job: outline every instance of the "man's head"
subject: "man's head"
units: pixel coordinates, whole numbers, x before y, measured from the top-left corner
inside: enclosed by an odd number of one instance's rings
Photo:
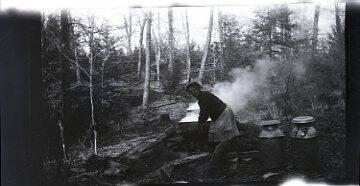
[[[198,97],[198,96],[200,92],[202,87],[199,83],[195,82],[193,82],[189,84],[186,87],[186,91],[192,95],[192,96],[197,97]]]

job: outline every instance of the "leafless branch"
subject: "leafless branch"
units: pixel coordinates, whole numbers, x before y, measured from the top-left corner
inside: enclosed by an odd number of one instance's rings
[[[64,54],[62,54],[64,57],[76,66],[86,74],[89,79],[90,77],[90,76],[86,70],[75,62],[75,61],[71,59]]]
[[[81,83],[83,84],[78,84],[68,88],[65,90],[70,90],[75,88],[78,87],[82,86],[89,87],[91,87],[87,84]]]

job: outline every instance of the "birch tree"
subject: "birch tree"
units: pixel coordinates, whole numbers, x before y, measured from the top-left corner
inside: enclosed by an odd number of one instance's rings
[[[105,70],[105,65],[108,61],[110,57],[110,53],[114,51],[115,50],[113,47],[115,44],[114,38],[110,36],[110,28],[107,26],[104,27],[103,26],[99,32],[101,35],[102,44],[104,48],[102,52],[103,58],[101,62],[101,70],[100,68],[101,74],[101,113],[103,113],[103,106],[105,102],[104,97],[104,88]]]
[[[84,84],[89,88],[89,96],[91,113],[90,114],[91,119],[90,124],[89,131],[93,132],[92,133],[92,145],[94,152],[94,154],[97,154],[97,133],[95,120],[94,107],[94,98],[93,93],[94,85],[93,80],[95,68],[94,64],[95,62],[95,58],[96,56],[94,46],[95,40],[94,38],[97,31],[96,28],[95,22],[93,17],[88,18],[88,25],[78,24],[79,28],[80,28],[79,32],[81,32],[83,41],[82,41],[86,46],[88,52],[87,53],[87,59],[89,63],[89,69],[88,71],[83,67],[79,65],[79,63],[71,59],[65,54],[61,55],[64,57],[72,64],[78,67],[86,76],[89,80],[88,85]]]
[[[127,19],[125,15],[124,17],[124,23],[126,35],[127,41],[127,55],[131,57],[132,51],[131,41],[133,32],[132,25],[132,17],[131,13],[129,13],[129,17]]]
[[[93,83],[94,63],[94,53],[93,55],[94,50],[93,45],[94,47],[94,31],[95,23],[93,18],[92,17],[89,21],[89,39],[88,44],[89,48],[89,52],[88,56],[90,65],[89,74],[89,92],[91,108],[91,127],[93,134],[94,154],[97,155],[97,134],[95,121],[94,110],[93,90]]]
[[[152,30],[152,34],[155,45],[155,50],[156,56],[155,56],[156,72],[156,79],[159,84],[160,81],[160,67],[161,53],[161,49],[160,44],[157,37],[156,36],[155,32],[153,31],[155,30]]]
[[[336,30],[338,37],[341,32],[341,26],[340,15],[340,11],[337,1],[335,4],[335,13],[336,29]]]
[[[79,65],[77,53],[77,49],[75,47],[74,51],[74,55],[76,66],[76,70],[77,84],[80,85],[81,83],[81,77],[80,68],[78,67]]]
[[[71,22],[70,26],[71,40],[72,42],[70,42],[71,49],[70,49],[73,53],[73,58],[77,64],[75,68],[76,70],[76,80],[78,87],[81,83],[81,71],[78,66],[79,66],[78,53],[78,47],[79,47],[77,42],[73,42],[75,41],[78,39],[79,35],[75,33],[74,28],[74,24],[72,23],[76,21],[70,17],[69,16],[69,21]]]
[[[174,43],[175,41],[174,36],[173,19],[173,12],[172,8],[169,8],[168,11],[168,15],[169,33],[168,37],[169,49],[169,59],[168,68],[171,75],[173,74],[174,52]]]
[[[141,77],[141,71],[142,57],[143,43],[142,45],[143,41],[143,33],[145,25],[146,19],[142,20],[144,21],[140,21],[140,28],[139,43],[139,47],[138,62],[137,74],[140,79]]]
[[[199,76],[198,79],[199,83],[202,83],[202,81],[204,74],[205,64],[208,52],[208,48],[211,41],[211,37],[213,24],[213,7],[210,11],[209,25],[208,27],[207,38],[204,47],[203,55],[202,57],[201,64],[199,72]]]
[[[222,15],[221,10],[218,10],[218,23],[219,39],[219,45],[220,53],[219,58],[220,74],[221,79],[223,79],[224,67],[224,60],[223,56],[224,54],[224,50],[223,45],[224,45],[223,28],[223,19]]]
[[[312,44],[312,58],[314,59],[315,54],[316,52],[318,37],[318,26],[320,10],[320,5],[316,5],[315,10],[313,26]]]
[[[161,42],[160,25],[160,16],[158,11],[158,18],[157,25],[158,35],[155,34],[154,29],[152,29],[152,36],[154,40],[155,44],[155,49],[156,57],[155,55],[156,65],[156,79],[158,83],[159,86],[160,82],[160,70],[161,52]]]
[[[61,44],[60,49],[63,55],[62,54],[61,61],[61,66],[62,72],[61,77],[62,77],[61,81],[62,103],[62,119],[65,133],[70,130],[69,129],[70,124],[69,122],[69,118],[71,114],[71,106],[69,94],[67,90],[70,86],[70,65],[67,58],[64,56],[70,56],[70,38],[69,40],[70,34],[69,14],[66,10],[62,10],[61,13],[60,17],[61,25]]]
[[[186,47],[186,57],[187,71],[186,82],[189,83],[190,81],[191,67],[190,50],[189,33],[189,29],[188,14],[186,9],[185,11],[185,20],[184,27],[185,31]]]
[[[213,58],[213,81],[215,85],[216,82],[216,72],[217,66],[216,51],[216,45],[214,41],[213,46],[212,52]]]
[[[151,22],[152,20],[151,15],[152,17],[151,12],[147,12],[146,15],[146,49],[145,47],[146,54],[145,73],[144,89],[143,100],[143,109],[145,113],[145,117],[148,118],[149,106],[148,100],[149,100],[150,79],[150,58],[151,32]]]

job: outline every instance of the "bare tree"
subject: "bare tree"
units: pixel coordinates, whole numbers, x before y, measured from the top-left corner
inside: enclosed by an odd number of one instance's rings
[[[207,38],[205,44],[202,58],[201,63],[200,69],[199,71],[199,75],[198,79],[199,83],[202,83],[202,79],[204,75],[205,64],[207,56],[208,50],[209,45],[211,41],[211,37],[213,24],[213,7],[210,12],[209,25],[207,34]]]
[[[171,74],[173,73],[174,53],[174,43],[175,41],[174,36],[173,19],[173,11],[171,7],[168,10],[168,15],[169,33],[168,39],[169,45],[169,59],[168,68]]]
[[[78,67],[79,65],[77,53],[77,49],[75,47],[74,51],[74,55],[76,64],[76,70],[77,84],[80,85],[81,83],[81,77],[80,68]]]
[[[313,27],[312,45],[312,58],[314,59],[315,54],[316,52],[318,37],[318,26],[320,10],[320,5],[316,5],[314,18]]]
[[[155,43],[155,52],[156,54],[155,59],[156,63],[155,61],[156,67],[156,79],[159,84],[160,80],[160,67],[161,53],[161,49],[160,44],[153,29],[152,30],[153,39]]]
[[[125,15],[124,18],[124,24],[126,33],[127,43],[127,55],[130,56],[131,56],[132,53],[131,42],[133,32],[132,25],[132,16],[130,12],[129,15],[128,20]]]
[[[224,68],[224,59],[223,54],[224,56],[224,50],[223,46],[224,42],[223,31],[223,19],[222,14],[220,10],[218,10],[218,22],[219,38],[219,45],[220,53],[219,57],[220,73],[221,79],[223,78]]]
[[[336,30],[338,36],[341,32],[341,26],[340,15],[340,11],[337,1],[335,4],[335,14],[336,26]]]
[[[61,50],[64,55],[62,56],[61,63],[62,74],[61,75],[62,79],[61,80],[62,104],[62,119],[65,133],[70,130],[69,129],[70,124],[69,122],[69,118],[71,114],[71,104],[69,94],[67,90],[70,86],[70,65],[67,58],[63,57],[66,56],[70,56],[70,32],[69,15],[68,11],[62,9],[60,17],[61,23]]]
[[[80,85],[81,83],[81,71],[78,66],[78,47],[76,42],[70,42],[70,50],[73,50],[73,56],[71,56],[75,61],[77,64],[75,68],[76,70],[76,79],[77,85]],[[78,39],[75,35],[74,26],[75,21],[69,17],[70,25],[71,40],[74,41],[76,41]]]
[[[71,55],[67,52],[61,49],[61,55],[62,59],[66,59],[67,65],[71,64],[76,66],[89,80],[88,84],[80,84],[75,86],[85,86],[89,88],[89,97],[91,109],[91,119],[90,128],[89,132],[92,132],[93,138],[93,144],[94,154],[97,154],[97,135],[95,119],[94,110],[94,104],[93,87],[94,85],[93,80],[95,69],[95,57],[97,57],[98,53],[95,53],[95,49],[94,45],[95,41],[94,36],[100,32],[96,27],[94,17],[89,17],[87,25],[79,23],[73,23],[80,28],[79,31],[82,36],[82,41],[81,42],[86,44],[85,50],[88,48],[87,57],[89,64],[89,69],[88,71],[83,67],[76,61],[70,58]],[[65,17],[66,17],[65,13],[61,15],[63,16],[64,25],[66,25]],[[75,87],[67,87],[66,91],[71,89]],[[64,125],[64,131],[66,128]]]
[[[107,53],[106,52],[105,57],[102,61],[101,66],[101,113],[103,113],[103,106],[105,102],[104,98],[103,94],[104,96],[104,78],[105,74],[104,72],[105,68],[105,64],[108,60],[109,58],[109,54]]]
[[[186,82],[189,83],[190,81],[191,64],[190,54],[190,50],[189,35],[189,31],[188,14],[186,9],[185,12],[185,22],[184,27],[185,31],[186,47],[186,57],[187,71]]]
[[[287,121],[289,118],[288,119],[289,113],[289,91],[291,80],[292,75],[294,66],[294,56],[293,49],[290,49],[290,56],[291,62],[288,76],[287,77],[285,84],[285,90],[282,97],[284,102],[284,115]]]
[[[93,91],[93,83],[94,63],[94,41],[95,23],[93,18],[92,17],[89,21],[89,43],[88,41],[89,49],[89,54],[88,56],[90,65],[89,74],[89,90],[91,109],[91,128],[93,133],[94,145],[94,153],[96,156],[97,152],[97,134],[95,121],[94,110]]]
[[[161,52],[161,42],[160,25],[160,16],[158,11],[158,18],[157,25],[158,35],[157,37],[155,33],[153,28],[152,31],[152,36],[154,40],[155,44],[155,49],[156,57],[155,55],[156,65],[156,79],[159,85],[160,81],[160,70]]]
[[[216,46],[214,41],[213,46],[213,50],[212,48],[213,54],[212,52],[213,56],[213,81],[215,85],[216,82],[216,72],[217,66],[216,51]]]
[[[144,21],[140,21],[140,30],[139,45],[138,64],[137,73],[138,77],[141,77],[141,69],[142,57],[143,43],[142,45],[143,39],[143,33],[145,25],[146,19],[142,20]]]
[[[145,117],[148,118],[149,106],[148,100],[149,100],[150,79],[150,58],[151,32],[151,25],[152,17],[151,12],[147,12],[146,15],[146,49],[145,47],[146,53],[145,74],[144,88],[143,101],[143,109],[145,113]]]

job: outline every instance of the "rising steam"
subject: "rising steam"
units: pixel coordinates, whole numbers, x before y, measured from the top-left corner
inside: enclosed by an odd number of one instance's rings
[[[213,88],[212,93],[218,97],[233,109],[234,112],[237,112],[242,109],[247,105],[250,100],[260,95],[258,88],[264,86],[266,82],[267,77],[270,75],[272,67],[274,66],[274,62],[268,59],[263,59],[261,60],[257,60],[253,68],[249,67],[241,68],[236,68],[230,71],[230,74],[233,80],[216,83]],[[186,116],[179,122],[192,122],[197,121],[199,112],[199,107],[197,103],[191,103],[187,110]]]
[[[270,69],[274,66],[274,62],[268,59],[261,59],[263,60],[258,60],[253,68],[248,67],[244,68],[236,68],[231,71],[230,74],[232,77],[231,81],[220,82],[215,84],[213,89],[213,93],[232,108],[234,112],[236,112],[244,108],[252,98],[254,98],[259,95],[258,88],[266,83],[266,79],[271,71]]]

